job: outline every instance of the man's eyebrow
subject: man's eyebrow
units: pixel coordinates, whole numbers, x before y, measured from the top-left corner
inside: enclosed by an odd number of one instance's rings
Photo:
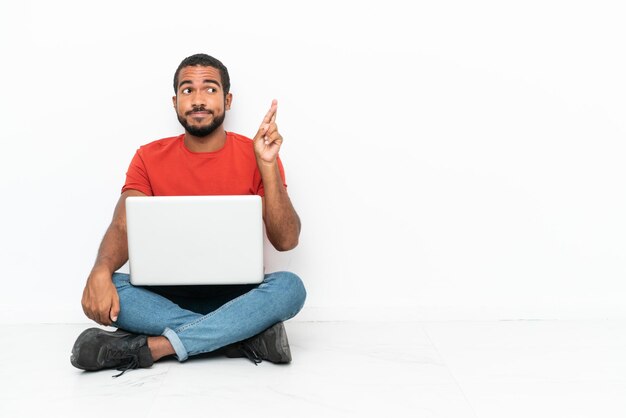
[[[221,84],[216,80],[210,79],[207,79],[203,80],[204,85],[205,84],[216,84],[216,85],[221,87]],[[186,84],[193,84],[191,80],[184,80],[179,83],[179,88]]]

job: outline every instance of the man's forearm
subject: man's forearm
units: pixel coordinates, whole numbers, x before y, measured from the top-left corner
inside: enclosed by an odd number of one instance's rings
[[[126,230],[123,226],[112,223],[107,230],[99,248],[97,257],[93,269],[105,269],[111,273],[116,271],[128,261],[128,248]]]
[[[287,192],[284,186],[277,163],[275,162],[269,165],[260,163],[259,167],[263,181],[265,193],[264,202],[264,219],[268,238],[277,250],[282,251],[291,250],[297,246],[301,227],[300,220],[290,200]]]

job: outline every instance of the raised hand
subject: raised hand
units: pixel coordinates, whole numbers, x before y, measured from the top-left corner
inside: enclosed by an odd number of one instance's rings
[[[276,122],[277,104],[277,100],[274,99],[269,110],[265,116],[260,126],[258,131],[253,140],[255,153],[258,161],[267,164],[272,164],[275,162],[282,143],[283,139],[278,130]]]

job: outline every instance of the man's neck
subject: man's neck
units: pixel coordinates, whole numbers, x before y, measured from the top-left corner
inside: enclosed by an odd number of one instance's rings
[[[192,135],[188,132],[185,131],[184,144],[189,151],[194,152],[214,152],[222,149],[226,141],[226,133],[222,126],[221,126],[206,137],[197,137]]]

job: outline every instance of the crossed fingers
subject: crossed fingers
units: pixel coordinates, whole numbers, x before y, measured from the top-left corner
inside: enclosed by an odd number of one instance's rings
[[[271,106],[264,118],[262,123],[260,129],[264,142],[267,145],[274,141],[272,140],[278,139],[276,133],[277,135],[278,130],[277,126],[275,122],[277,113],[277,100],[273,99]]]

